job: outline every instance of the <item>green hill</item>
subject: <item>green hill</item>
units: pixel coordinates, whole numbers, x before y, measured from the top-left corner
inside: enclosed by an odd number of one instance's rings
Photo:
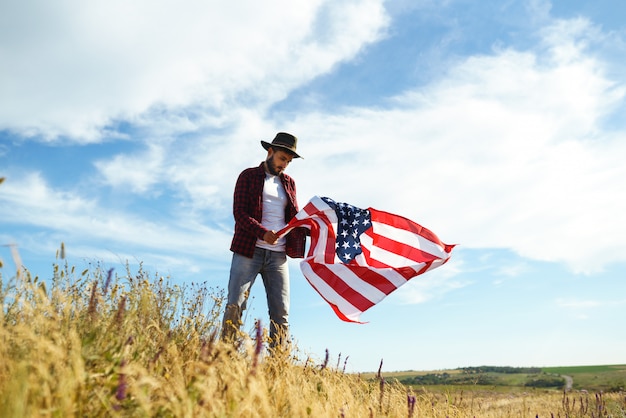
[[[566,389],[594,391],[615,392],[623,391],[626,386],[626,365],[598,365],[596,366],[559,367],[505,367],[491,366],[467,367],[447,370],[431,371],[409,371],[392,373],[393,377],[403,384],[412,387],[438,387],[461,386],[468,389],[472,388],[498,390],[527,390],[533,388],[537,388],[561,390]]]

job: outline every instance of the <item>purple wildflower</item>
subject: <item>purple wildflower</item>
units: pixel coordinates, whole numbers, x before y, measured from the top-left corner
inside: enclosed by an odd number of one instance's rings
[[[120,366],[120,372],[118,376],[118,384],[116,392],[116,398],[118,401],[122,401],[127,398],[127,393],[128,383],[126,378],[126,374],[121,372],[126,364],[126,360],[122,359]]]
[[[329,351],[327,348],[325,351],[325,358],[324,362],[321,366],[321,370],[323,370],[327,367],[329,359]]]
[[[106,279],[103,288],[103,295],[105,296],[107,294],[110,283],[112,278],[112,274],[114,270],[113,268],[112,268],[108,270],[107,278]]]

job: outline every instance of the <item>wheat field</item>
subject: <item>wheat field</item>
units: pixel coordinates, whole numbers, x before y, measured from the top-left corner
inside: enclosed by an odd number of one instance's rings
[[[591,394],[540,392],[507,394],[452,391],[437,392],[407,388],[380,371],[374,378],[365,378],[358,374],[346,374],[340,367],[340,360],[329,360],[327,353],[319,358],[303,354],[295,347],[267,352],[267,329],[257,322],[241,335],[235,344],[225,344],[219,338],[223,293],[204,284],[177,285],[158,275],[152,277],[141,268],[133,272],[128,268],[121,274],[95,265],[81,272],[63,263],[63,252],[61,248],[50,279],[41,280],[22,268],[8,277],[3,274],[5,267],[0,266],[0,357],[0,417],[377,417],[624,417],[626,409],[625,394]]]

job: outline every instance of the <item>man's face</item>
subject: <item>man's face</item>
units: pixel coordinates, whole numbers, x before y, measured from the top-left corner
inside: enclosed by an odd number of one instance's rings
[[[287,167],[293,158],[291,154],[285,151],[279,150],[275,150],[271,147],[268,151],[268,155],[266,161],[266,166],[269,173],[273,175],[278,175],[282,173]]]

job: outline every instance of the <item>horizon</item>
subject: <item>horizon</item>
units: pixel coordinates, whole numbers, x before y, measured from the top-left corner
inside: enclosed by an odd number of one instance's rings
[[[615,367],[626,366],[626,362],[625,364],[606,364],[582,365],[560,366],[546,366],[542,367],[536,366],[518,366],[496,365],[491,365],[487,364],[476,366],[462,366],[454,368],[423,370],[395,370],[381,371],[381,373],[391,373],[414,372],[422,373],[427,372],[433,372],[453,370],[460,370],[468,368],[471,368],[475,369],[485,367],[521,369],[531,369],[535,368],[541,370],[545,369],[574,368],[578,368],[582,369],[586,368],[603,367]],[[358,372],[359,373],[376,374],[378,370],[374,371]]]

